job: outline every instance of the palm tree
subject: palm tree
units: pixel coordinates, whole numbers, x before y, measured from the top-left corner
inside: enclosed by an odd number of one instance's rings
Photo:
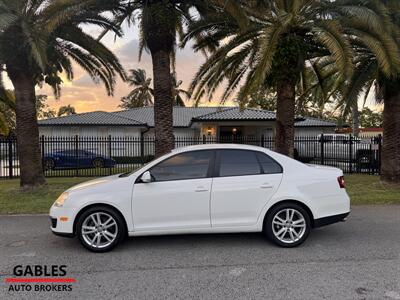
[[[72,60],[79,64],[96,82],[104,82],[108,94],[112,94],[117,73],[124,79],[125,75],[118,59],[105,46],[82,30],[79,24],[94,24],[113,31],[120,36],[119,28],[102,13],[109,11],[116,11],[120,9],[118,1],[108,0],[70,0],[58,1],[36,0],[0,0],[0,64],[5,65],[7,73],[15,89],[16,107],[16,128],[20,169],[20,184],[22,188],[32,188],[45,183],[42,167],[35,103],[35,85],[43,82],[52,86],[56,96],[60,96],[60,88],[62,81],[58,74],[63,72],[68,80],[73,79]]]
[[[172,150],[174,146],[173,123],[172,114],[173,94],[172,79],[171,72],[174,68],[175,60],[175,53],[177,34],[181,35],[185,26],[193,17],[192,11],[195,10],[197,16],[202,16],[214,10],[218,7],[221,12],[224,10],[233,15],[238,19],[243,26],[247,21],[245,16],[234,1],[218,0],[210,0],[204,1],[192,0],[188,1],[184,0],[121,0],[120,2],[126,6],[127,10],[123,13],[115,15],[115,19],[118,24],[122,24],[125,19],[129,22],[139,22],[139,37],[140,42],[139,51],[139,59],[144,49],[148,50],[151,54],[153,70],[154,90],[154,112],[155,134],[155,156],[157,157]],[[99,37],[100,40],[107,32],[106,30]]]
[[[152,79],[146,77],[146,71],[142,69],[130,69],[130,75],[126,78],[130,86],[135,87],[128,95],[121,98],[122,103],[118,106],[125,109],[129,109],[138,107],[149,106],[153,105],[153,99],[154,91],[152,87],[151,88],[151,83]]]
[[[174,73],[173,71],[172,78],[172,93],[173,105],[176,106],[180,106],[185,107],[185,103],[181,95],[182,93],[185,98],[189,100],[191,96],[189,92],[179,87],[183,84],[182,80],[177,80],[175,71]]]
[[[349,33],[355,54],[354,62],[355,70],[352,77],[345,82],[341,82],[342,99],[339,104],[343,111],[343,117],[354,111],[360,96],[364,93],[364,104],[369,93],[375,88],[376,97],[377,101],[384,104],[383,120],[383,142],[381,158],[381,181],[400,183],[400,149],[398,145],[400,129],[400,32],[400,3],[396,0],[384,0],[379,2],[362,2],[362,5],[369,5],[370,9],[381,12],[378,16],[369,12],[369,26],[362,26],[352,18],[342,17],[341,21],[347,28],[352,28]],[[364,37],[367,29],[372,33],[369,38]],[[356,4],[361,2],[348,0],[348,3]]]
[[[57,115],[58,117],[62,116],[66,116],[76,114],[76,111],[74,107],[69,104],[65,106],[61,106],[58,111]]]
[[[243,2],[243,6],[250,18],[250,22],[246,29],[240,28],[232,18],[217,15],[211,20],[197,20],[191,24],[188,31],[187,38],[201,35],[201,39],[193,46],[197,51],[212,46],[216,47],[206,62],[201,66],[192,83],[191,88],[195,102],[206,94],[211,98],[217,87],[226,79],[227,83],[222,101],[228,99],[235,91],[239,90],[237,96],[239,101],[245,102],[249,95],[257,90],[259,86],[268,85],[277,91],[276,151],[293,157],[294,123],[296,91],[296,86],[306,65],[321,57],[328,57],[333,60],[340,71],[342,77],[349,77],[352,72],[352,51],[341,24],[332,17],[331,11],[336,4],[328,0],[314,1],[301,0],[285,1],[272,0],[270,1],[259,1]]]

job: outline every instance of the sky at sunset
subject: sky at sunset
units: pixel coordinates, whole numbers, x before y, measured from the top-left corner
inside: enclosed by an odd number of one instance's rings
[[[114,96],[108,96],[104,87],[100,84],[95,84],[87,74],[78,66],[74,63],[74,80],[71,82],[65,79],[62,88],[60,99],[55,99],[50,87],[46,85],[41,88],[37,88],[37,94],[44,94],[48,96],[47,104],[52,108],[57,109],[61,106],[70,104],[75,107],[77,113],[100,110],[107,111],[113,111],[120,110],[119,106],[121,97],[127,95],[130,90],[129,85],[120,79],[117,81]],[[149,54],[144,51],[141,61],[138,60],[138,33],[137,28],[133,27],[124,26],[124,37],[115,39],[113,34],[107,34],[102,40],[106,46],[110,48],[117,56],[126,70],[140,68],[145,69],[148,77],[152,77],[152,71],[151,58]],[[185,49],[177,51],[176,60],[176,70],[178,79],[183,81],[182,87],[186,89],[198,68],[205,59],[202,53],[194,53],[189,44]],[[203,101],[200,106],[215,106],[220,104],[218,98],[221,93],[221,89],[215,93],[213,102]],[[98,29],[87,27],[86,31],[97,37],[100,32]],[[368,105],[373,107],[373,95],[371,94],[369,98]],[[6,87],[12,88],[11,83],[6,79]],[[235,101],[229,101],[224,105],[235,105]],[[191,101],[186,101],[186,106],[192,106]]]

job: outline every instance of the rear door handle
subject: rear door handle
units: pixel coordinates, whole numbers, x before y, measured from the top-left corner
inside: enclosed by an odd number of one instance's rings
[[[260,187],[264,189],[274,188],[273,187],[273,185],[269,184],[270,183],[265,183],[260,186]]]
[[[195,191],[196,192],[205,192],[209,190],[203,186],[200,186],[196,188]]]

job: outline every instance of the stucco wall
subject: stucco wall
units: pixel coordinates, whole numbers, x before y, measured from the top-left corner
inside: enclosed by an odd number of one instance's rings
[[[57,126],[47,127],[43,126],[39,128],[39,134],[48,137],[73,137],[76,135],[83,137],[107,137],[110,135],[113,137],[135,137],[140,138],[141,134],[141,128],[136,127],[120,126],[63,126]]]

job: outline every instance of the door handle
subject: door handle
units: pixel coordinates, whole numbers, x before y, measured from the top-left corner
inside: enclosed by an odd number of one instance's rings
[[[274,186],[268,183],[265,183],[260,186],[260,187],[265,189],[269,188],[273,188]]]
[[[203,186],[200,186],[196,188],[195,191],[196,192],[205,192],[209,190]]]

